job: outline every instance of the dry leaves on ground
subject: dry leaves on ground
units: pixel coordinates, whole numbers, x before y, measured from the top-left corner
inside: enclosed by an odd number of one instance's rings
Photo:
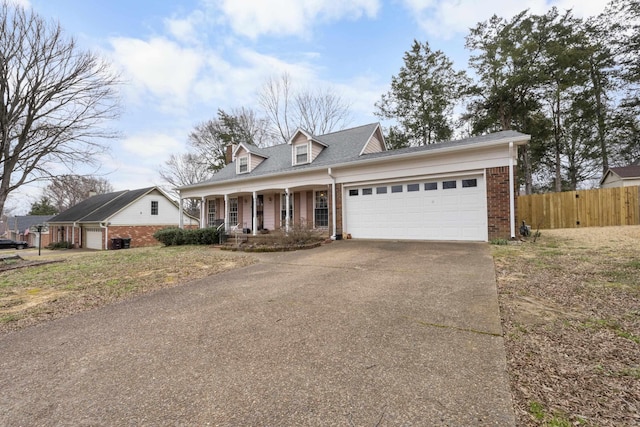
[[[69,252],[66,258],[62,252],[59,257],[64,262],[13,269],[0,272],[0,333],[17,329],[43,321],[57,318],[139,294],[177,285],[256,262],[254,258],[242,254],[228,253],[202,246],[182,246],[178,247],[157,247],[98,252]],[[24,264],[34,263],[34,260],[25,260]]]
[[[640,426],[640,226],[562,230],[542,230],[542,236],[534,243],[530,241],[515,245],[493,247],[510,378],[519,425],[578,426]]]

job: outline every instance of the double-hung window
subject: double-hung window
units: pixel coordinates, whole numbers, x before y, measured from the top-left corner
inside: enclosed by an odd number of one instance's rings
[[[159,213],[159,206],[158,201],[151,201],[151,215],[158,215]]]
[[[216,216],[216,200],[208,200],[208,224],[210,225],[214,224],[215,220],[217,219]]]
[[[238,157],[238,173],[247,173],[248,171],[248,156]]]
[[[230,198],[228,199],[229,203],[229,217],[228,215],[229,226],[232,227],[238,225],[238,198]]]
[[[295,148],[295,163],[298,164],[303,164],[308,163],[308,147],[307,143],[302,145],[297,145]]]

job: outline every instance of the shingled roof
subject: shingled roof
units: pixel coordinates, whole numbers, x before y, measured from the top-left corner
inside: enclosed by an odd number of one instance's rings
[[[617,175],[622,178],[635,178],[640,177],[640,165],[628,165],[630,166],[616,167],[611,167],[609,170]]]
[[[257,177],[329,167],[373,159],[387,157],[401,156],[407,154],[442,149],[447,147],[465,145],[480,145],[503,139],[524,137],[527,135],[514,131],[503,131],[486,135],[416,147],[362,154],[363,149],[379,126],[378,122],[318,136],[312,137],[326,146],[312,162],[300,165],[292,165],[291,158],[291,146],[286,143],[260,149],[260,153],[266,159],[248,173],[242,175],[243,179]],[[208,180],[195,184],[179,188],[184,189],[234,180],[239,178],[236,172],[235,162],[232,162],[216,173]]]
[[[92,222],[100,222],[108,220],[109,218],[136,200],[157,188],[155,187],[150,187],[146,188],[133,190],[126,190],[104,194],[95,195],[83,201],[52,218],[47,222],[52,223]]]
[[[27,215],[25,216],[19,216],[11,217],[7,218],[7,224],[10,230],[15,231],[23,232],[33,226],[37,225],[41,225],[49,221],[49,219],[53,217],[53,215]]]

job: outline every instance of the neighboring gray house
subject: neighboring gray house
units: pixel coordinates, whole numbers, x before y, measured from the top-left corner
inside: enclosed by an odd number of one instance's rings
[[[28,215],[24,216],[7,217],[7,238],[19,241],[27,241],[29,246],[36,247],[39,245],[38,239],[41,234],[41,246],[45,246],[49,244],[50,240],[50,236],[48,232],[36,233],[31,232],[30,227],[38,225],[44,225],[54,215]]]
[[[153,246],[160,243],[152,237],[156,231],[163,228],[179,225],[179,209],[177,203],[156,186],[134,190],[127,190],[105,194],[95,195],[85,200],[50,219],[49,223],[52,242],[71,242],[74,247],[93,249],[109,249],[111,238],[131,238],[131,247]],[[182,220],[187,226],[198,227],[198,220],[184,213]]]

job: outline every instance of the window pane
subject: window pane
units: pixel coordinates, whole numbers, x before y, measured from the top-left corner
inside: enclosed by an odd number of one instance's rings
[[[349,190],[349,196],[358,196],[359,192],[358,189],[353,189]]]
[[[217,218],[216,217],[216,200],[208,200],[208,224],[210,225],[214,223]]]
[[[477,179],[465,179],[463,180],[462,181],[462,187],[465,188],[473,187],[477,187]]]
[[[425,183],[424,186],[425,191],[437,190],[437,182],[431,182],[429,183]]]
[[[240,158],[239,159],[239,172],[247,172],[248,170],[248,158],[246,157],[242,157]]]
[[[401,185],[395,185],[391,187],[392,194],[393,193],[398,193],[403,191],[403,186]]]
[[[238,225],[238,199],[236,198],[230,198],[229,201],[229,226],[232,227]]]
[[[362,195],[372,195],[372,188],[363,188],[362,191]]]
[[[407,187],[407,191],[410,192],[419,191],[419,184],[408,184]]]
[[[386,194],[387,192],[387,187],[377,187],[376,190],[376,194]]]
[[[296,163],[298,164],[303,163],[307,163],[307,154],[308,150],[307,149],[307,145],[298,145],[300,146],[296,146]]]
[[[314,222],[315,227],[328,227],[328,220],[329,216],[328,207],[328,195],[326,191],[317,191],[315,199]]]
[[[454,180],[450,181],[443,181],[443,189],[452,189],[456,188],[456,181]]]

